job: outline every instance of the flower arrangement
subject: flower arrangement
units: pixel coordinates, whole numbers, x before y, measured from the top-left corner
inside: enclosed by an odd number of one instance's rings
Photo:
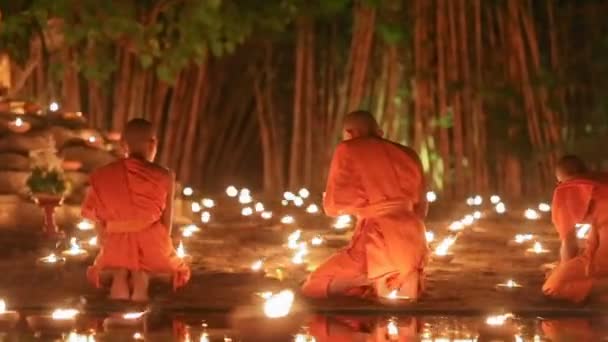
[[[26,184],[31,194],[45,194],[63,197],[69,190],[69,182],[65,175],[62,165],[62,159],[57,156],[57,151],[53,140],[51,140],[48,148],[30,151],[31,173],[26,182]]]

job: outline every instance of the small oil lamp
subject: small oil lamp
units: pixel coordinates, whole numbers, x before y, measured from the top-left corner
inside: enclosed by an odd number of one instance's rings
[[[232,186],[228,186],[226,190],[226,194],[230,197],[237,197],[238,195],[238,189],[234,186],[230,185]]]
[[[298,193],[299,196],[304,199],[308,198],[310,195],[309,189],[303,188],[299,190]]]
[[[545,249],[544,248],[541,243],[537,241],[537,242],[534,243],[533,247],[526,250],[526,252],[530,254],[534,254],[538,255],[548,253],[549,251]]]
[[[16,133],[24,133],[28,131],[31,127],[31,124],[19,117],[18,117],[14,120],[9,122],[8,124],[8,128],[12,131]]]
[[[53,252],[49,255],[38,259],[38,265],[44,266],[47,267],[53,267],[60,266],[64,264],[66,260],[65,258],[56,256]]]
[[[185,187],[182,192],[182,193],[185,197],[189,197],[193,195],[194,192],[192,188],[190,187]]]
[[[0,329],[12,329],[16,325],[19,320],[20,316],[17,311],[9,311],[4,300],[0,299]]]
[[[306,212],[310,214],[317,214],[319,211],[319,209],[317,205],[313,203],[313,204],[308,205],[307,209],[306,207]]]
[[[292,291],[288,290],[284,290],[267,298],[264,304],[263,310],[265,315],[269,318],[273,319],[287,316],[290,312],[293,304],[294,299],[294,295]]]
[[[428,191],[426,194],[426,200],[430,203],[432,203],[436,201],[437,200],[437,196],[435,192],[431,191]]]
[[[284,224],[291,224],[295,223],[295,219],[291,216],[290,215],[286,215],[281,218],[281,223]]]
[[[511,279],[510,279],[505,282],[506,283],[501,283],[496,285],[496,289],[500,291],[511,292],[517,291],[518,290],[522,288],[523,286]]]
[[[206,198],[201,201],[201,202],[204,207],[209,209],[214,207],[215,205],[215,201],[212,199]]]
[[[82,261],[86,259],[88,257],[88,253],[85,249],[81,248],[76,239],[74,237],[70,239],[70,248],[61,252],[62,255],[70,260],[78,261]]]
[[[33,330],[40,331],[45,330],[64,331],[68,331],[73,329],[76,323],[76,319],[79,313],[79,311],[75,309],[64,309],[60,308],[55,310],[49,315],[33,315],[26,318],[28,324]]]

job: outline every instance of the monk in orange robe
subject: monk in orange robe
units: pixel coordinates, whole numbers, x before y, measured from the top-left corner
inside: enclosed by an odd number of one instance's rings
[[[324,298],[332,295],[383,298],[395,290],[401,298],[418,299],[422,289],[423,271],[428,253],[423,221],[427,212],[425,184],[421,162],[413,150],[382,138],[382,133],[372,115],[365,111],[357,111],[346,115],[343,128],[343,142],[336,148],[330,168],[324,200],[324,209],[329,216],[354,215],[359,219],[350,246],[331,257],[309,276],[302,287],[302,294],[314,298]]]
[[[545,295],[555,298],[568,300],[575,303],[580,303],[591,295],[608,296],[608,185],[605,174],[594,174],[589,172],[582,160],[575,156],[566,156],[559,161],[556,170],[556,174],[559,184],[554,192],[552,207],[552,220],[561,239],[560,262],[548,277],[542,289]],[[585,223],[591,225],[586,248],[579,254],[575,225]]]
[[[170,236],[172,223],[174,188],[174,173],[153,163],[157,147],[157,141],[153,125],[148,121],[141,119],[134,119],[128,123],[123,133],[123,143],[127,157],[100,168],[90,175],[90,187],[82,207],[82,216],[96,222],[100,241],[101,249],[93,265],[87,270],[87,277],[95,286],[100,287],[100,274],[103,270],[112,272],[111,299],[142,301],[148,300],[149,273],[172,273],[174,289],[183,285],[189,280],[190,270],[176,255]]]

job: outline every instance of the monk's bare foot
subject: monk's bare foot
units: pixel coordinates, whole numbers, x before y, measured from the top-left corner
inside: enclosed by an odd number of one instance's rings
[[[114,270],[113,274],[112,283],[110,293],[110,298],[116,300],[128,300],[129,298],[128,271],[125,269]]]
[[[133,293],[130,300],[137,302],[145,302],[149,300],[148,294],[149,280],[149,276],[146,272],[142,271],[136,271],[132,273],[132,277],[131,277],[133,288]]]

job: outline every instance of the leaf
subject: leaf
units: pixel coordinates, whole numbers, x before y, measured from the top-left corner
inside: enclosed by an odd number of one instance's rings
[[[142,68],[146,69],[152,65],[153,63],[153,58],[152,56],[147,54],[144,54],[139,57]]]

